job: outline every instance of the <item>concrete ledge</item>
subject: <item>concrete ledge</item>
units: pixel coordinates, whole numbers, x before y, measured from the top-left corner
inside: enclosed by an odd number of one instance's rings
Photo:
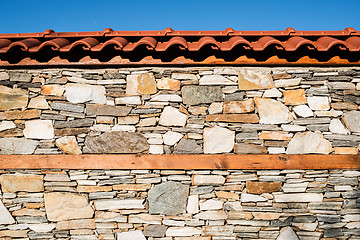
[[[109,154],[103,155],[98,155],[0,155],[0,169],[360,169],[360,155],[236,155],[232,154],[212,155],[145,155],[123,154]]]

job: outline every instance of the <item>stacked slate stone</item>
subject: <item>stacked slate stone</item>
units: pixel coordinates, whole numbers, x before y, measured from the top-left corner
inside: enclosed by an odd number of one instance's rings
[[[212,67],[172,68],[150,68],[112,69],[53,69],[31,70],[0,70],[0,154],[62,154],[103,153],[198,154],[202,153],[211,154],[224,153],[247,154],[358,154],[360,135],[360,113],[358,109],[360,102],[360,68],[298,68]]]
[[[195,170],[26,170],[0,170],[0,239],[107,239],[130,240],[209,240],[266,239],[289,240],[297,239],[306,240],[333,239],[354,240],[360,238],[360,211],[359,170]]]

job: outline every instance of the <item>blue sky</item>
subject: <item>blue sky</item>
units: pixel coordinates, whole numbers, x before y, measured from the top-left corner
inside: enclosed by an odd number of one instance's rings
[[[341,1],[329,0],[266,0],[219,0],[215,1],[211,0],[206,1],[186,0],[177,1],[165,0],[152,1],[136,0],[129,1],[90,0],[84,1],[76,0],[20,1],[1,0],[1,12],[0,33],[42,32],[47,29],[52,29],[57,32],[80,31],[101,31],[108,27],[118,30],[162,30],[168,27],[178,30],[221,30],[231,27],[237,30],[282,30],[288,27],[292,27],[296,30],[341,30],[347,27],[352,27],[360,31],[360,0],[345,0]]]

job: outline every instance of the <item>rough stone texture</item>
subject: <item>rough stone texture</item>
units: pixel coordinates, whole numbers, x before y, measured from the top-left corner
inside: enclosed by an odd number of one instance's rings
[[[0,110],[3,111],[3,110],[18,109],[24,108],[27,106],[28,102],[28,93],[25,91],[21,89],[14,89],[4,86],[0,86]]]
[[[225,114],[232,113],[246,113],[253,112],[255,109],[254,104],[254,100],[252,99],[247,99],[249,100],[241,101],[225,101],[223,107],[223,111]]]
[[[219,127],[215,126],[217,127],[211,128],[205,128],[204,131],[204,153],[227,153],[231,151],[234,147],[235,132],[229,130],[225,128]]]
[[[196,140],[182,138],[178,144],[176,146],[173,153],[176,154],[196,154],[203,153],[203,149],[202,148],[196,141]]]
[[[284,227],[286,228],[281,229],[280,233],[276,240],[299,240],[298,236],[295,233],[292,229],[293,228],[288,227]]]
[[[149,237],[156,237],[160,238],[165,237],[166,231],[166,227],[162,225],[147,225],[146,227],[145,225],[143,232],[144,236]],[[125,239],[127,240],[129,238]],[[139,238],[135,239],[137,240]]]
[[[289,143],[286,152],[288,154],[322,154],[329,154],[332,150],[331,144],[328,140],[324,139],[323,135],[321,133],[317,132],[305,132],[303,133],[296,133],[295,135]]]
[[[284,96],[284,100],[286,105],[297,105],[306,104],[307,102],[305,94],[305,90],[303,89],[300,89],[296,90],[288,90],[283,92]]]
[[[202,103],[210,103],[223,100],[223,95],[219,86],[185,86],[181,88],[183,103],[187,105],[196,105]]]
[[[143,231],[136,230],[138,231],[133,231],[117,233],[117,240],[147,240],[142,232]]]
[[[105,116],[114,116],[118,117],[125,116],[129,114],[132,108],[127,106],[114,106],[95,104],[87,104],[86,107],[86,111],[87,115],[92,116],[102,115]]]
[[[144,203],[144,199],[131,199],[127,198],[129,199],[120,199],[98,200],[94,202],[94,206],[96,210],[107,210],[126,209],[143,209],[145,208]]]
[[[2,112],[0,112],[0,120],[19,120],[32,119],[39,118],[41,113],[40,110],[36,109],[32,109],[30,110],[18,111],[18,110]]]
[[[50,192],[52,193],[45,193],[44,195],[45,207],[48,220],[53,221],[61,221],[75,219],[89,218],[93,217],[94,212],[89,203],[85,195],[70,193]]]
[[[258,123],[259,121],[259,117],[255,114],[215,114],[211,115],[207,115],[206,117],[206,121],[212,122],[211,121],[217,122],[221,122],[240,123]]]
[[[300,105],[293,108],[293,109],[297,116],[298,115],[300,117],[306,118],[307,117],[313,117],[314,115],[313,111],[306,105]]]
[[[146,138],[141,134],[137,133],[122,132],[107,132],[97,137],[95,136],[88,136],[85,141],[86,148],[88,153],[139,153],[147,151],[149,148]]]
[[[240,143],[236,143],[234,147],[234,152],[237,154],[266,154],[267,152],[267,148],[264,146],[254,144]]]
[[[28,108],[43,109],[49,109],[49,106],[44,96],[37,96],[39,97],[32,98],[29,103]]]
[[[0,154],[33,154],[35,150],[39,143],[38,141],[28,139],[16,138],[0,138]]]
[[[237,82],[232,81],[225,77],[221,75],[206,75],[199,79],[199,85],[237,85]]]
[[[167,132],[163,135],[164,143],[166,145],[172,146],[176,144],[183,136],[183,134],[176,132],[169,131]]]
[[[39,192],[43,191],[43,176],[39,175],[25,174],[4,174],[0,176],[0,178],[1,188],[4,193],[25,192]]]
[[[105,87],[101,86],[97,86],[84,84],[74,84],[70,83],[65,85],[65,96],[67,100],[68,101],[72,103],[83,103],[88,102],[100,104],[105,104],[106,102],[105,91]]]
[[[268,89],[273,87],[273,81],[270,73],[266,73],[266,74],[250,70],[241,70],[239,73],[239,80],[238,82],[240,91],[241,90],[249,90],[264,89]]]
[[[189,187],[180,183],[169,181],[170,182],[163,183],[149,190],[148,194],[149,208],[149,213],[152,214],[177,215],[178,214],[185,213],[186,209],[187,198],[188,198]]]
[[[279,192],[281,191],[282,183],[280,182],[255,182],[250,181],[246,182],[246,188],[248,193],[253,194],[259,194],[266,193]]]
[[[255,102],[259,113],[260,119],[260,123],[265,124],[275,124],[286,123],[291,122],[293,118],[287,107],[283,104],[282,103],[272,99],[259,98],[255,98]]]
[[[157,87],[158,89],[171,90],[176,91],[180,90],[180,81],[178,80],[167,78],[163,78],[157,81]]]
[[[352,132],[359,133],[360,131],[360,111],[350,111],[345,113],[344,112],[343,118],[344,122],[348,129]]]
[[[0,199],[0,225],[5,224],[14,224],[15,222],[14,218],[13,218],[4,205]]]
[[[143,74],[135,75],[129,75],[127,76],[126,93],[128,95],[136,95],[149,94],[153,94],[157,92],[156,82],[154,77],[153,74],[147,73],[141,73]]]
[[[27,138],[36,139],[53,139],[55,135],[54,134],[54,128],[51,120],[31,120],[25,122],[24,136]]]
[[[187,115],[183,113],[182,113],[177,109],[173,107],[169,106],[166,106],[163,111],[160,117],[159,124],[165,126],[185,126],[187,119]]]
[[[75,137],[73,136],[66,136],[64,137],[58,138],[55,142],[57,147],[59,147],[64,153],[69,154],[80,154],[82,153],[80,148],[79,147]]]
[[[346,129],[339,119],[332,119],[329,126],[329,130],[333,133],[338,134],[346,134],[348,133]]]
[[[65,90],[65,88],[61,85],[56,84],[52,84],[50,85],[42,85],[41,88],[41,94],[44,95],[61,96],[62,96]]]
[[[297,193],[295,194],[284,194],[274,195],[275,197],[275,202],[280,202],[278,203],[287,202],[322,202],[323,200],[323,196],[322,194],[314,193]]]
[[[311,97],[307,97],[307,101],[309,106],[312,110],[329,110],[330,108],[329,101],[328,97],[322,97],[315,96]]]

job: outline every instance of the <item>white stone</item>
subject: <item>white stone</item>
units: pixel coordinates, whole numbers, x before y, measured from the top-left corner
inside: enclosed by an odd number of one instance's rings
[[[15,222],[15,221],[4,205],[0,199],[0,225],[3,224],[14,224]]]
[[[180,95],[172,94],[162,94],[152,97],[150,101],[161,102],[182,102],[182,97],[178,96]]]
[[[324,154],[328,154],[333,150],[331,146],[331,143],[323,137],[322,133],[318,132],[306,132],[302,133],[296,133],[289,143],[288,146],[286,153],[289,154],[308,154],[313,153]]]
[[[219,175],[193,175],[192,180],[193,185],[221,185],[225,183],[225,179],[223,176]]]
[[[342,111],[338,110],[330,109],[332,110],[326,111],[315,111],[315,115],[318,117],[338,117],[342,115],[343,113]]]
[[[273,99],[261,98],[255,98],[256,107],[257,107],[259,113],[260,119],[260,123],[263,124],[272,124],[287,123],[292,121],[293,117],[286,106],[282,103]]]
[[[301,132],[306,130],[306,126],[295,125],[283,124],[282,123],[281,127],[284,131],[289,132]]]
[[[143,235],[142,231],[138,230],[134,231],[132,231],[117,233],[117,235],[116,239],[119,240],[146,240],[145,236]]]
[[[187,212],[193,214],[195,214],[199,212],[199,196],[197,195],[191,195],[188,197],[187,206]]]
[[[198,219],[209,220],[223,220],[227,218],[227,214],[222,210],[218,210],[216,211],[203,211],[195,215],[194,214],[194,218]]]
[[[132,104],[137,105],[141,105],[141,100],[140,96],[126,96],[128,97],[115,98],[115,104],[120,105]]]
[[[301,183],[284,183],[283,188],[282,186],[283,191],[287,193],[288,192],[305,192],[309,184],[309,182],[305,182]]]
[[[283,79],[274,81],[274,86],[277,88],[284,87],[288,87],[295,86],[299,85],[302,80],[302,78],[295,78],[293,79]]]
[[[176,144],[183,136],[183,134],[176,132],[169,131],[167,132],[163,135],[164,144],[167,145],[172,146]]]
[[[360,221],[360,214],[347,214],[343,216],[343,221],[346,222],[355,222]]]
[[[242,193],[241,196],[241,202],[263,202],[269,200],[266,198],[262,197],[258,195],[245,193]]]
[[[28,108],[41,109],[49,109],[49,106],[44,96],[37,96],[39,97],[31,98],[29,103],[28,105]]]
[[[163,145],[149,145],[149,153],[152,154],[164,154],[164,152]]]
[[[110,125],[102,124],[96,124],[92,126],[91,129],[92,130],[100,132],[107,132],[111,131],[111,127]]]
[[[204,153],[226,153],[231,152],[233,148],[235,143],[234,138],[235,140],[235,131],[232,131],[228,129],[216,126],[212,128],[206,128],[205,127],[203,137],[204,135]]]
[[[111,131],[121,131],[130,132],[134,132],[136,131],[136,127],[132,125],[114,125],[111,129]]]
[[[182,113],[177,109],[173,107],[169,106],[166,106],[161,114],[159,122],[159,125],[168,126],[180,126],[184,127],[188,118],[186,114]]]
[[[264,92],[262,97],[265,98],[278,98],[282,97],[282,93],[276,88],[272,88],[272,89],[265,90],[265,92]]]
[[[200,203],[200,210],[215,210],[222,209],[223,207],[223,202],[219,200],[210,199],[204,202]]]
[[[116,199],[102,200],[98,200],[94,201],[94,205],[96,210],[106,210],[125,209],[143,209],[145,208],[144,203],[145,202],[144,199],[133,199],[129,198],[127,199]]]
[[[359,229],[360,227],[360,222],[352,222],[345,225],[345,227],[349,229]]]
[[[231,75],[237,75],[238,73],[239,72],[235,69],[231,68],[215,68],[214,70],[214,74],[218,74]],[[202,74],[205,75],[207,74]]]
[[[121,84],[126,84],[126,81],[123,79],[108,79],[106,80],[97,80],[97,84],[102,85],[106,85]]]
[[[53,125],[51,120],[28,120],[30,121],[25,121],[25,129],[23,130],[25,138],[36,139],[53,139],[54,137],[54,130]]]
[[[277,238],[276,240],[299,240],[298,236],[295,233],[292,229],[291,227],[286,227],[282,229],[281,229],[280,233]]]
[[[196,75],[192,74],[177,73],[173,73],[171,76],[171,78],[181,80],[196,80],[198,79]]]
[[[309,106],[312,110],[329,110],[330,108],[329,102],[329,98],[328,97],[324,97],[314,96],[312,97],[307,97],[307,101]]]
[[[71,102],[72,103],[83,103],[88,102],[100,104],[106,104],[105,87],[103,86],[98,86],[83,84],[74,84],[70,83],[65,85],[65,94],[67,101]]]
[[[209,114],[215,114],[222,113],[223,109],[223,102],[214,102],[213,104],[212,102],[208,109]]]
[[[233,81],[221,75],[204,75],[199,81],[199,85],[237,85],[237,82],[235,81]]]
[[[16,128],[16,126],[13,121],[2,121],[0,124],[0,132],[6,130]]]
[[[329,129],[332,133],[337,134],[348,134],[348,132],[342,123],[339,119],[332,119],[330,123]]]
[[[49,224],[43,223],[45,224],[29,224],[28,226],[32,231],[44,233],[45,232],[51,232],[54,228],[55,230],[56,224]]]
[[[296,114],[298,116],[306,118],[307,117],[313,117],[314,114],[312,110],[306,105],[299,105],[294,107],[293,106],[293,110]]]
[[[199,229],[192,227],[169,227],[166,232],[166,236],[169,237],[188,237],[198,235],[200,235],[202,231]]]
[[[323,200],[323,196],[322,194],[314,193],[296,193],[294,194],[274,194],[275,203],[276,202],[280,202],[278,203],[287,202],[300,202],[298,203],[305,202],[322,202]]]
[[[267,150],[268,148],[268,153],[271,154],[282,154],[286,153],[285,148],[281,147],[268,147]]]

